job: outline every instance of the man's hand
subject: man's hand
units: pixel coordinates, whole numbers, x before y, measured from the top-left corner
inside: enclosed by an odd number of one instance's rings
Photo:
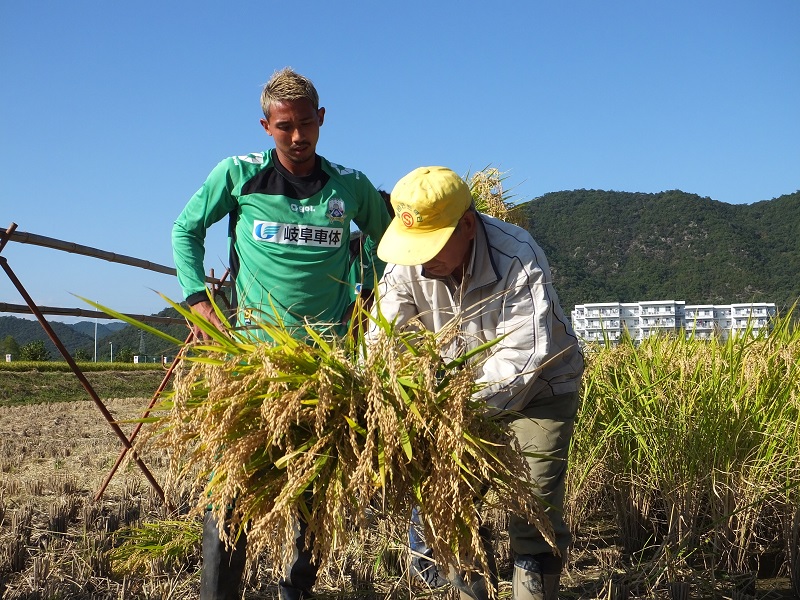
[[[205,300],[190,306],[191,311],[203,317],[213,324],[218,329],[222,332],[226,332],[226,328],[217,315],[210,301]],[[198,327],[194,325],[192,327],[192,332],[195,340],[201,341],[209,339],[209,336]]]

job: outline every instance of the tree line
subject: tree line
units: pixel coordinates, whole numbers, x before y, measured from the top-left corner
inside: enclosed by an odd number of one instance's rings
[[[160,362],[162,356],[173,357],[177,350],[159,337],[126,324],[120,328],[100,327],[98,338],[83,332],[92,330],[86,322],[68,324],[50,320],[50,325],[69,354],[77,361],[92,361],[95,357],[95,347],[98,362],[133,362],[135,355],[146,355],[149,362],[155,361]],[[63,360],[63,357],[37,321],[15,317],[0,317],[0,360],[5,360],[6,354],[11,354],[14,360],[32,360],[36,361]],[[179,339],[184,339],[188,331],[184,324],[165,325],[151,322],[152,327],[166,332]],[[178,317],[178,313],[170,306],[154,316],[167,317]]]

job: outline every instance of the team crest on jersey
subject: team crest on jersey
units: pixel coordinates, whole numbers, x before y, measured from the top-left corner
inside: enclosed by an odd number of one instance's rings
[[[345,218],[345,202],[340,198],[332,198],[328,201],[327,216],[330,222],[344,222]]]

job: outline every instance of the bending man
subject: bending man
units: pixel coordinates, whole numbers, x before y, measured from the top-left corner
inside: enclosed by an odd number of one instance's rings
[[[378,245],[378,257],[388,264],[379,287],[380,311],[390,320],[396,318],[401,326],[412,319],[431,331],[439,331],[453,319],[459,319],[462,334],[454,345],[462,351],[503,335],[503,339],[476,366],[481,396],[490,412],[507,418],[523,449],[541,455],[528,460],[534,480],[538,483],[556,534],[556,541],[563,557],[572,539],[562,514],[568,449],[578,404],[580,382],[584,364],[575,335],[560,306],[545,255],[526,230],[476,211],[468,185],[454,171],[441,167],[421,167],[402,178],[390,193],[396,215]],[[513,600],[556,600],[562,562],[532,524],[511,514],[509,533],[514,559]],[[487,598],[486,581],[476,581],[460,588],[461,598]],[[416,564],[418,573],[433,566],[423,561]],[[436,579],[426,572],[428,581]]]

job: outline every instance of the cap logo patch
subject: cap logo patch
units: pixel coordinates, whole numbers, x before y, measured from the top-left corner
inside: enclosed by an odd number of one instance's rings
[[[395,208],[397,213],[404,226],[407,228],[411,228],[417,223],[422,223],[423,218],[419,211],[414,207],[404,203],[398,203]]]

